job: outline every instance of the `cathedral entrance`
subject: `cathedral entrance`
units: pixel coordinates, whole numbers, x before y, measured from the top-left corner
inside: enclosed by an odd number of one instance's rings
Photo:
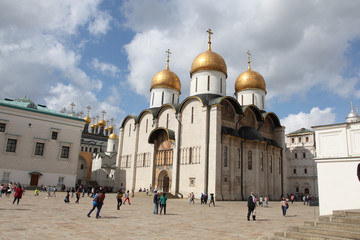
[[[162,191],[163,192],[168,192],[170,191],[171,181],[169,176],[167,170],[164,170],[159,173],[157,183],[158,189]]]

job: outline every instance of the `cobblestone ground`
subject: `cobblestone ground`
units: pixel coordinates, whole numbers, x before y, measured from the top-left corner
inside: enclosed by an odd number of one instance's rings
[[[92,206],[92,200],[88,197],[81,198],[79,204],[75,204],[75,198],[70,198],[71,204],[64,204],[65,193],[59,192],[56,197],[46,198],[46,194],[41,192],[39,196],[33,196],[32,191],[27,191],[21,200],[19,205],[12,205],[13,197],[8,198],[3,196],[0,200],[0,239],[155,239],[159,240],[164,239],[260,239],[266,236],[271,236],[275,232],[284,231],[290,226],[302,225],[305,220],[314,220],[318,215],[318,207],[305,206],[300,202],[291,203],[286,217],[282,216],[279,202],[270,202],[269,208],[257,207],[257,221],[247,221],[246,217],[247,211],[246,202],[238,201],[227,202],[217,201],[215,207],[210,207],[206,205],[201,205],[198,199],[194,204],[189,205],[185,199],[169,199],[167,206],[167,215],[153,215],[153,209],[152,196],[136,196],[131,199],[131,205],[123,205],[120,210],[116,210],[116,201],[115,194],[107,194],[101,213],[102,218],[96,219],[94,210],[90,219],[86,215]]]

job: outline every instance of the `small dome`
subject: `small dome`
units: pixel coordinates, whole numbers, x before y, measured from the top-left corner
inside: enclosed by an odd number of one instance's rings
[[[99,121],[98,125],[103,127],[106,126],[106,121],[103,119]]]
[[[151,89],[155,88],[159,88],[163,87],[168,88],[175,89],[181,92],[181,84],[179,79],[177,75],[173,72],[169,70],[168,65],[165,69],[157,73],[153,78],[151,84]]]
[[[91,123],[91,119],[88,115],[83,119],[85,120],[87,124],[90,124]]]
[[[109,139],[118,139],[118,138],[117,134],[113,133],[111,135],[110,133]]]
[[[95,125],[93,123],[90,127],[91,129],[95,128]]]
[[[113,124],[112,126],[111,124],[108,129],[111,130],[115,129],[114,128]]]
[[[193,73],[203,70],[213,70],[223,72],[227,77],[227,66],[224,59],[218,54],[214,52],[209,48],[208,50],[198,55],[194,60],[191,67],[190,76],[191,77]]]
[[[352,111],[352,112],[349,113],[346,119],[346,122],[359,122],[360,120],[360,115],[359,117],[358,113]]]
[[[259,72],[253,71],[251,70],[250,65],[248,69],[248,70],[240,74],[236,80],[235,85],[235,92],[236,92],[247,89],[260,89],[266,91],[266,84],[264,79],[261,74],[257,73]]]

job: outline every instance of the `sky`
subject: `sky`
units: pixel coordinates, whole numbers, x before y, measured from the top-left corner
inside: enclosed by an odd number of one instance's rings
[[[149,106],[151,81],[154,75],[166,67],[167,49],[171,50],[170,69],[179,76],[182,87],[180,101],[189,96],[190,72],[191,64],[197,55],[207,50],[208,35],[206,29],[212,29],[212,49],[224,58],[228,68],[227,95],[234,96],[234,86],[236,78],[247,69],[247,50],[251,51],[251,68],[261,74],[266,82],[266,111],[276,113],[288,133],[311,126],[343,122],[350,111],[350,100],[356,107],[360,102],[360,13],[360,1],[322,0],[256,0],[252,1],[214,0],[134,0],[128,1],[106,0],[16,0],[0,0],[0,90],[0,98],[20,98],[26,96],[38,104],[43,104],[52,109],[59,111],[65,107],[69,113],[71,102],[75,103],[74,111],[87,113],[86,107],[91,106],[90,117],[97,115],[102,116],[101,111],[106,110],[105,119],[114,118],[118,128],[126,115],[137,115]]]

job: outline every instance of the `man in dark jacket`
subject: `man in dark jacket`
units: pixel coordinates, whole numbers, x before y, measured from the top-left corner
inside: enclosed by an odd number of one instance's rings
[[[253,192],[251,192],[251,194],[248,198],[248,209],[247,220],[250,221],[250,217],[251,213],[254,221],[256,220],[256,217],[254,213],[255,208],[256,204],[255,202],[255,198],[253,194]]]
[[[158,191],[155,195],[154,193],[153,203],[154,201],[154,209],[153,214],[158,214],[158,207],[160,199],[159,193]]]

